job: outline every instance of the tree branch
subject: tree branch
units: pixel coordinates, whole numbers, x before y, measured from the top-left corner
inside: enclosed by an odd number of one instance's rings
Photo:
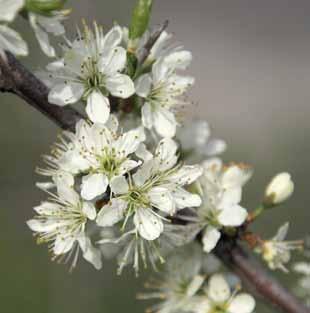
[[[267,301],[283,312],[292,313],[309,313],[310,310],[299,301],[290,291],[285,288],[276,280],[251,256],[233,239],[223,237],[225,238],[220,241],[215,250],[215,255],[229,268],[239,276],[242,281],[250,290],[258,295],[266,302]]]
[[[38,110],[54,122],[60,127],[65,130],[75,131],[75,125],[83,116],[77,111],[69,106],[61,107],[48,103],[48,94],[49,90],[44,83],[37,78],[20,63],[13,55],[6,51],[6,57],[0,57],[0,91],[5,92],[9,92],[15,94],[24,100],[33,107]]]
[[[287,313],[310,313],[310,311],[297,300],[288,290],[283,287],[274,279],[251,257],[236,243],[236,240],[228,238],[223,238],[216,248],[215,253],[223,262],[227,266],[240,276],[243,282],[265,299]],[[0,91],[14,93],[23,99],[34,108],[38,110],[54,122],[63,129],[74,130],[76,122],[84,117],[78,112],[69,106],[61,107],[48,103],[48,88],[19,62],[13,55],[8,53],[6,58],[0,57]]]

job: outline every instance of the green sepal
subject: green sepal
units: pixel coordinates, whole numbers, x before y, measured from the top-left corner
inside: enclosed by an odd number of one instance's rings
[[[62,10],[66,1],[67,0],[26,0],[26,6],[25,6],[27,10],[32,12],[35,13],[48,16],[52,13],[52,11],[58,10]]]
[[[148,27],[151,14],[152,6],[152,0],[138,0],[135,7],[133,11],[131,22],[129,29],[129,39],[132,40],[139,38],[144,34]]]

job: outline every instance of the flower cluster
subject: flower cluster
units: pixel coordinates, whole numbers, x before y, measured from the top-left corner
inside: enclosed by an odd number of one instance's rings
[[[226,313],[250,313],[254,312],[255,306],[255,301],[253,297],[245,293],[239,293],[240,285],[230,286],[227,279],[223,274],[215,273],[208,277],[203,270],[203,255],[197,246],[192,246],[172,256],[167,263],[160,281],[153,281],[146,285],[147,289],[152,289],[152,292],[141,294],[137,297],[141,299],[159,299],[163,301],[150,308],[150,311],[171,313],[178,312],[207,313],[217,312]]]

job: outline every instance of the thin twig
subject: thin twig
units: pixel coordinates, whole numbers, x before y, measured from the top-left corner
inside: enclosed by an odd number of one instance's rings
[[[11,54],[7,52],[6,54],[6,58],[0,57],[0,91],[5,92],[9,92],[17,95],[33,107],[45,115],[63,129],[74,131],[76,123],[83,117],[78,111],[69,106],[61,107],[48,103],[48,94],[49,90],[43,82],[39,80],[36,76],[29,71]]]
[[[310,310],[301,304],[296,297],[283,287],[274,279],[251,257],[234,240],[225,238],[220,241],[214,253],[245,282],[244,283],[254,290],[266,300],[280,308],[283,312],[292,313],[310,313]],[[49,104],[47,98],[49,89],[29,71],[12,55],[8,53],[6,59],[0,57],[0,91],[5,92],[10,92],[16,94],[57,124],[64,129],[74,130],[76,122],[84,117],[70,106],[60,107]]]

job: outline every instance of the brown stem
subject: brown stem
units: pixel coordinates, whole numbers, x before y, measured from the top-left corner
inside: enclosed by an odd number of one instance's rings
[[[280,308],[283,312],[292,313],[310,313],[310,311],[297,300],[288,290],[283,287],[274,279],[251,257],[236,243],[236,240],[232,240],[228,238],[223,238],[218,245],[214,253],[245,282],[250,288],[254,290],[266,300]],[[70,106],[60,107],[50,104],[47,99],[49,89],[29,71],[12,55],[7,52],[7,58],[0,58],[0,91],[14,93],[23,99],[33,107],[41,112],[59,126],[64,129],[74,130],[76,122],[84,117]]]
[[[70,106],[61,107],[48,103],[48,94],[49,90],[44,83],[29,71],[11,54],[7,52],[5,57],[0,57],[0,91],[14,93],[23,99],[33,107],[45,115],[63,129],[74,131],[76,122],[83,118],[81,114]]]

